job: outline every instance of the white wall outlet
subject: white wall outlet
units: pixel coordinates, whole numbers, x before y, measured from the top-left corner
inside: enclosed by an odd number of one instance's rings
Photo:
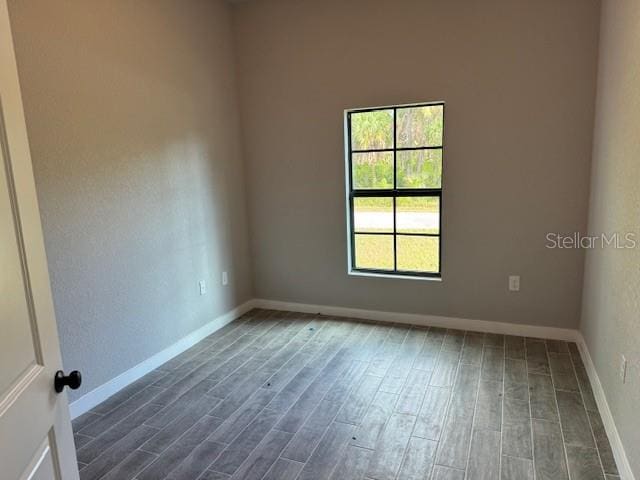
[[[520,290],[520,276],[512,275],[513,276],[509,276],[509,291],[513,291],[516,292]]]
[[[625,356],[621,354],[620,358],[619,369],[619,375],[620,379],[623,384],[626,383],[627,369],[627,360]]]
[[[199,283],[199,289],[200,295],[205,295],[206,293],[206,284],[205,280],[200,280]]]
[[[225,271],[223,271],[222,274],[222,285],[225,286],[228,284],[228,273]]]

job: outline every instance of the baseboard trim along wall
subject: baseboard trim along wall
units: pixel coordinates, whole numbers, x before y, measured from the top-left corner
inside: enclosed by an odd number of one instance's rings
[[[332,306],[296,303],[263,299],[252,299],[222,315],[163,350],[71,403],[70,408],[71,418],[75,418],[102,402],[125,387],[200,341],[253,308],[259,308],[307,313],[318,313],[324,315],[427,326],[432,326],[513,335],[546,338],[576,342],[582,356],[603,421],[607,433],[609,437],[622,480],[636,480],[633,474],[607,402],[605,394],[583,337],[578,330],[539,326],[516,324],[431,315],[389,312]]]
[[[179,354],[255,307],[254,300],[250,300],[218,317],[184,337],[177,342],[105,383],[84,395],[70,404],[70,414],[72,419],[77,417],[88,411],[125,387]]]
[[[578,339],[576,342],[583,360],[600,414],[608,437],[609,438],[618,469],[621,480],[636,480],[631,467],[619,434],[603,388],[593,362],[585,341],[581,333],[578,331]]]
[[[525,336],[570,341],[576,341],[578,332],[572,329],[527,325],[471,319],[421,314],[398,313],[333,306],[307,304],[261,299],[255,299],[254,307],[260,308],[308,313],[319,313],[325,315],[409,324],[423,326],[431,326],[465,330],[472,330],[490,333]]]

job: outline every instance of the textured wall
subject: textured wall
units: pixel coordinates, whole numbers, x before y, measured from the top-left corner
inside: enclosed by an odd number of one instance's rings
[[[640,59],[640,3],[636,0],[604,0],[602,12],[600,53],[591,188],[589,227],[590,234],[634,233],[640,242],[640,190],[638,180],[640,176]],[[581,329],[584,335],[636,478],[640,478],[640,416],[637,411],[640,404],[640,271],[640,243],[636,249],[623,250],[608,248],[587,251]],[[620,354],[624,354],[629,362],[626,385],[621,383],[618,374]]]
[[[546,250],[545,233],[585,231],[586,225],[598,39],[599,2],[595,0],[530,1],[526,0],[493,0],[474,2],[435,0],[263,0],[234,6],[239,67],[238,72],[248,182],[254,282],[257,296],[272,299],[574,328],[579,323],[584,253],[577,250]],[[347,276],[342,111],[347,108],[436,100],[447,101],[444,171],[443,282],[352,277]],[[522,275],[522,291],[516,294],[506,291],[508,274]]]
[[[9,3],[58,323],[66,369],[82,369],[86,379],[80,394],[100,385],[252,296],[249,271],[243,179],[236,99],[230,11],[223,1],[138,0],[134,1],[84,1],[14,0]],[[208,295],[199,296],[198,279],[208,280]],[[221,270],[229,270],[230,286],[220,286]]]

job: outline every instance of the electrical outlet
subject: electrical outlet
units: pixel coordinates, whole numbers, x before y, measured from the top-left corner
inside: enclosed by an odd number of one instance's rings
[[[225,271],[223,271],[222,274],[222,285],[225,286],[228,284],[228,273]]]
[[[200,280],[199,283],[199,287],[200,295],[205,295],[206,293],[206,284],[205,280]]]
[[[623,384],[626,383],[627,369],[627,360],[625,356],[621,354],[620,358],[619,369],[619,375],[620,379]]]
[[[516,292],[520,290],[520,276],[512,275],[513,276],[509,276],[509,291],[511,291]]]

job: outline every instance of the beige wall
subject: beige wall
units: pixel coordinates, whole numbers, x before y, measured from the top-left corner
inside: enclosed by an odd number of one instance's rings
[[[242,164],[240,154],[230,7],[222,1],[137,0],[97,1],[10,0],[10,11],[40,204],[65,368],[82,370],[85,380],[81,393],[85,393],[168,346],[205,323],[251,297]],[[201,278],[208,282],[208,295],[199,296],[198,283]],[[229,270],[230,286],[220,286],[221,270]]]
[[[598,34],[599,2],[595,0],[489,0],[478,2],[435,0],[263,0],[236,5],[234,13],[248,186],[255,294],[265,298],[403,312],[411,312],[560,327],[578,327],[584,254],[577,250],[546,250],[545,233],[585,231],[592,136]],[[346,273],[346,251],[342,111],[347,108],[436,100],[447,101],[444,181],[443,282],[349,277]],[[508,293],[507,278],[511,274],[522,275],[522,292]]]
[[[594,140],[589,223],[589,234],[633,233],[640,242],[640,132],[640,3],[636,0],[604,0],[602,13],[596,120]],[[582,330],[635,475],[640,479],[640,417],[638,410],[640,403],[640,252],[640,245],[636,249],[620,250],[610,248],[591,250],[587,253],[583,301]],[[619,380],[618,371],[621,353],[626,356],[629,362],[626,385]]]

